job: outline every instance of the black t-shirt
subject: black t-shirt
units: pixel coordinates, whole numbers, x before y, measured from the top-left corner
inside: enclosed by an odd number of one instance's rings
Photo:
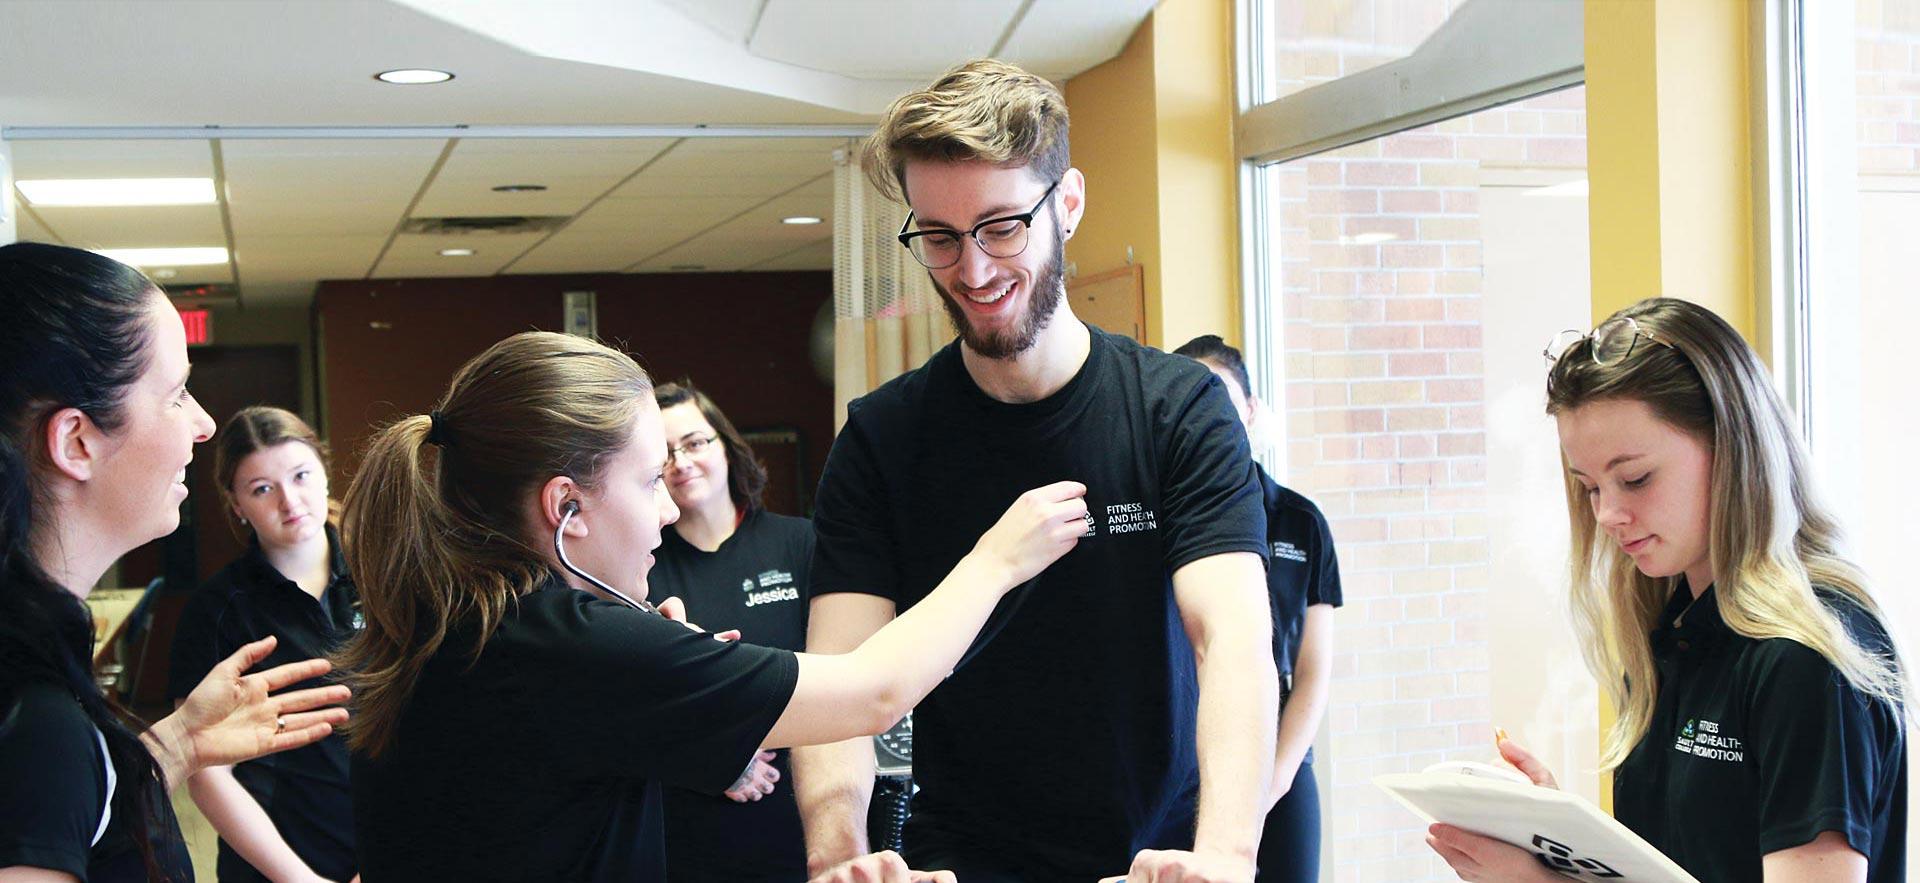
[[[666,530],[649,578],[650,597],[656,604],[676,595],[685,602],[689,620],[711,631],[742,630],[742,641],[796,652],[804,650],[813,531],[807,520],[757,510],[746,515],[732,535],[710,554],[689,544],[673,529]],[[736,803],[725,797],[674,787],[664,789],[668,880],[674,883],[709,881],[794,881],[806,879],[805,847],[785,749],[772,764],[782,775],[773,792],[756,802]]]
[[[982,632],[987,643],[916,708],[915,797],[905,843],[987,851],[1037,878],[1123,873],[1138,846],[1161,840],[1194,776],[1195,666],[1172,593],[1171,573],[1192,560],[1223,553],[1267,551],[1260,492],[1244,433],[1219,380],[1203,366],[1092,328],[1087,362],[1065,387],[1039,403],[1007,404],[988,397],[967,374],[957,343],[940,350],[924,365],[850,404],[847,423],[832,447],[817,499],[813,594],[860,592],[891,598],[904,610],[930,592],[1023,491],[1064,479],[1086,483],[1091,535],[1031,583],[1008,595]]]
[[[76,698],[62,687],[46,683],[26,683],[0,690],[0,868],[23,866],[67,872],[85,883],[144,883],[149,879],[133,838],[131,821],[115,811],[102,834],[100,825],[111,794],[132,784],[116,771],[111,785],[104,741]],[[155,783],[149,833],[158,866],[169,880],[190,883],[194,878],[191,862],[163,786]]]
[[[475,661],[471,620],[457,625],[423,670],[381,756],[353,755],[352,792],[361,872],[367,883],[406,880],[587,880],[660,881],[663,871],[658,782],[717,794],[735,781],[791,699],[799,668],[792,653],[749,644],[720,642],[659,617],[568,588],[556,580],[512,603]]]
[[[183,609],[173,641],[168,693],[170,701],[184,698],[214,666],[250,642],[272,635],[278,638],[274,652],[254,670],[332,654],[361,624],[358,596],[345,565],[336,533],[327,527],[331,558],[330,582],[318,600],[277,570],[266,558],[256,538],[245,553],[202,585]],[[349,757],[344,734],[338,733],[313,745],[244,762],[234,767],[234,777],[261,806],[285,842],[317,875],[330,880],[348,880],[356,873],[349,787]],[[267,879],[221,839],[216,873],[221,881],[263,881]],[[290,689],[321,686],[329,680],[315,679]]]
[[[1656,706],[1647,735],[1615,773],[1616,818],[1703,882],[1760,880],[1764,854],[1807,844],[1823,831],[1837,831],[1869,861],[1868,883],[1890,883],[1905,880],[1906,768],[1903,720],[1885,704],[1861,695],[1820,653],[1789,639],[1754,640],[1731,631],[1720,617],[1711,586],[1695,603],[1683,579],[1651,637],[1659,680]],[[1822,590],[1822,598],[1869,652],[1891,653],[1883,626],[1842,596]]]
[[[1260,468],[1268,539],[1268,584],[1275,617],[1274,642],[1276,664],[1284,679],[1294,671],[1300,649],[1307,607],[1318,604],[1340,607],[1343,601],[1335,548],[1328,523],[1317,504],[1276,482]]]

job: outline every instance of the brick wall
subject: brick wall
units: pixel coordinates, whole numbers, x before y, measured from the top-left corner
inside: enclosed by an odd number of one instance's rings
[[[1333,748],[1319,775],[1332,800],[1330,861],[1339,880],[1453,879],[1426,846],[1419,821],[1369,782],[1379,773],[1413,771],[1445,759],[1485,759],[1491,738],[1487,604],[1489,555],[1486,479],[1486,403],[1482,345],[1480,187],[1486,167],[1582,169],[1585,161],[1584,92],[1576,89],[1414,130],[1267,170],[1278,225],[1289,481],[1328,512],[1341,558],[1347,607],[1336,619],[1335,681],[1329,713]]]
[[[1858,161],[1861,174],[1920,172],[1920,0],[1857,0],[1855,6]]]

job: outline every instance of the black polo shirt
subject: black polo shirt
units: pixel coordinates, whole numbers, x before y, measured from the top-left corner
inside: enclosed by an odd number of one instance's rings
[[[756,510],[745,515],[732,535],[711,553],[692,546],[673,529],[666,530],[648,579],[650,597],[656,604],[676,595],[685,602],[689,620],[713,632],[741,629],[742,641],[796,652],[804,650],[809,596],[809,570],[814,541],[810,521]],[[724,796],[677,788],[664,789],[667,876],[670,883],[702,883],[712,881],[785,883],[807,879],[804,839],[792,785],[788,751],[780,750],[771,765],[782,775],[772,793],[755,802],[737,803]]]
[[[246,644],[274,634],[278,641],[273,653],[254,670],[332,654],[362,625],[358,596],[346,567],[336,531],[326,527],[332,564],[329,584],[317,600],[269,563],[256,538],[245,553],[200,586],[183,611],[174,636],[168,693],[170,700],[183,699],[218,664]],[[338,733],[313,745],[236,764],[233,776],[262,807],[290,848],[319,875],[330,880],[348,880],[356,873],[349,782],[349,758],[344,734]],[[221,881],[266,880],[222,839],[219,845],[217,873]],[[288,689],[323,685],[329,679],[315,679]]]
[[[1760,881],[1763,855],[1804,845],[1826,830],[1838,832],[1869,861],[1868,883],[1890,883],[1905,880],[1906,770],[1903,721],[1892,709],[1859,693],[1818,652],[1789,639],[1756,640],[1734,633],[1721,619],[1711,587],[1695,603],[1683,579],[1651,636],[1659,680],[1656,706],[1647,735],[1615,773],[1614,798],[1617,818],[1704,883]],[[1885,628],[1842,595],[1822,590],[1821,597],[1869,652],[1891,653]]]
[[[130,778],[110,766],[103,738],[73,694],[63,686],[48,682],[0,678],[0,868],[22,866],[63,872],[88,883],[146,883],[148,877],[133,834],[134,822],[125,811]],[[193,867],[164,785],[153,784],[148,837],[159,870],[173,883],[192,883]],[[114,812],[107,813],[108,801],[115,798]]]
[[[793,653],[739,642],[721,642],[658,616],[572,590],[555,579],[510,605],[476,660],[473,617],[462,619],[425,664],[400,714],[391,742],[378,758],[355,753],[352,784],[360,864],[365,881],[661,881],[664,875],[659,783],[718,794],[734,782],[784,710],[797,684],[798,663]]]
[[[1074,549],[1005,599],[987,623],[977,652],[915,708],[915,794],[905,834],[909,862],[932,855],[960,856],[1012,867],[1023,880],[1090,879],[1127,868],[1138,848],[1163,841],[1187,817],[1195,760],[1196,683],[1193,657],[1173,595],[1171,575],[1187,562],[1239,551],[1266,557],[1266,526],[1248,442],[1221,381],[1201,364],[1090,327],[1091,349],[1079,372],[1058,392],[1039,402],[1015,404],[993,400],[973,382],[954,343],[923,365],[850,404],[846,424],[832,446],[817,496],[813,593],[858,592],[890,598],[904,611],[932,591],[1023,491],[1070,478],[1088,486],[1089,530]]]
[[[1275,617],[1274,644],[1276,663],[1284,681],[1295,669],[1301,644],[1307,607],[1319,604],[1341,607],[1343,600],[1336,554],[1328,523],[1318,506],[1305,497],[1275,482],[1263,469],[1259,470],[1267,519],[1268,555],[1268,586]]]

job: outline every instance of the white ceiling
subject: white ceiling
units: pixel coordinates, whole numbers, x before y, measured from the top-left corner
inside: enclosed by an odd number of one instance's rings
[[[692,265],[711,270],[825,269],[831,266],[832,152],[844,138],[480,138],[19,140],[48,127],[220,127],[479,126],[706,125],[838,126],[869,124],[892,97],[966,58],[994,54],[1060,80],[1114,56],[1155,0],[310,0],[0,0],[0,135],[10,131],[16,178],[216,177],[221,205],[114,209],[21,207],[19,236],[99,248],[228,245],[235,267],[178,268],[174,283],[237,281],[247,303],[303,303],[320,279],[659,270]],[[404,219],[450,215],[557,215],[571,218],[557,233],[447,237],[398,233]],[[439,86],[395,87],[372,80],[375,71],[420,66],[452,70],[457,79]],[[505,184],[545,184],[544,193],[500,194],[490,188]],[[790,214],[823,217],[817,227],[779,224]],[[449,245],[473,247],[472,258],[440,257]]]
[[[247,303],[303,302],[317,280],[490,275],[504,273],[650,272],[690,266],[711,271],[831,268],[832,153],[844,139],[691,138],[687,139],[321,140],[231,140],[217,143],[223,176],[219,205],[103,209],[21,206],[19,236],[92,248],[226,245],[232,249]],[[12,145],[17,175],[21,178],[214,176],[215,141],[19,141]],[[424,235],[398,231],[405,217],[555,215],[572,219],[551,233]],[[234,283],[233,267],[175,267],[169,284]],[[543,184],[544,193],[497,193],[490,188],[504,184]],[[780,219],[798,215],[822,217],[820,225],[786,225]],[[440,248],[473,247],[470,257],[442,257]],[[230,239],[221,220],[223,208],[232,226]]]

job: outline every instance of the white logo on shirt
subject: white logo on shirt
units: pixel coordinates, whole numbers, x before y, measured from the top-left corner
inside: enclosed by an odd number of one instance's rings
[[[742,589],[747,595],[745,606],[752,607],[785,601],[796,601],[799,597],[791,572],[774,569],[759,573],[757,577],[743,580]]]
[[[1108,505],[1105,509],[1107,533],[1111,535],[1157,530],[1157,517],[1154,511],[1145,507],[1139,502]]]
[[[1689,718],[1676,738],[1673,750],[1698,757],[1732,763],[1744,763],[1744,747],[1742,741],[1738,738],[1723,734],[1720,723],[1708,720]]]
[[[759,588],[768,588],[779,585],[792,584],[793,580],[791,573],[775,569],[762,572],[757,576]]]
[[[1272,557],[1303,563],[1307,560],[1305,552],[1293,544],[1282,541],[1274,541],[1272,545]]]

